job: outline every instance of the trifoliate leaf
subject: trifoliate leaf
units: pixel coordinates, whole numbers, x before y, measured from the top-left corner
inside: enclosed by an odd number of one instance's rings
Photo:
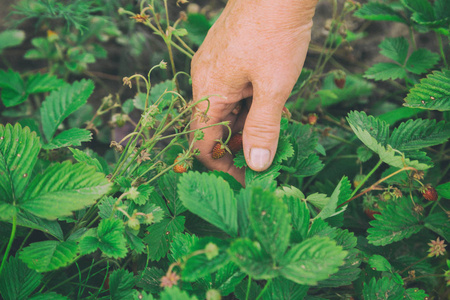
[[[357,11],[353,14],[357,17],[369,20],[382,21],[392,21],[407,24],[407,22],[401,14],[393,9],[388,5],[384,3],[378,2],[370,2],[365,4]]]
[[[19,254],[19,258],[28,265],[28,267],[39,272],[46,272],[55,270],[73,263],[77,255],[78,249],[78,244],[74,241],[67,241],[63,242],[48,240],[49,241],[44,241],[33,243],[23,249]]]
[[[403,295],[405,291],[403,287],[387,277],[383,277],[377,281],[374,277],[368,284],[364,282],[363,295],[365,300],[377,300],[381,299],[392,300],[399,300],[403,299]],[[382,298],[379,296],[382,295]]]
[[[392,266],[391,265],[387,259],[380,255],[372,255],[369,259],[369,265],[375,270],[381,272],[386,271],[390,271],[392,270]]]
[[[34,270],[27,267],[27,265],[16,257],[10,256],[9,260],[4,264],[2,272],[0,275],[0,295],[3,297],[1,298],[6,300],[25,299],[40,285],[43,276]]]
[[[12,204],[15,200],[20,199],[27,185],[33,169],[36,163],[38,154],[40,150],[40,145],[39,140],[36,136],[36,133],[32,133],[28,127],[22,128],[20,124],[17,124],[13,127],[10,123],[5,126],[0,124],[0,203],[4,202]],[[0,219],[10,219],[9,216],[4,216]]]
[[[393,131],[391,136],[389,139],[389,143],[393,148],[401,151],[416,150],[444,143],[450,138],[450,124],[443,121],[436,123],[436,120],[426,119],[415,119],[402,123]]]
[[[264,250],[272,256],[275,261],[281,260],[289,244],[289,240],[291,231],[291,217],[288,211],[287,205],[280,199],[276,197],[271,191],[265,191],[261,188],[258,187],[253,189],[253,192],[249,211],[250,223],[257,238]]]
[[[135,284],[133,274],[124,269],[117,269],[110,274],[109,281],[110,288],[109,290],[112,300],[117,300],[130,299],[130,298],[134,292],[133,288]]]
[[[178,192],[181,200],[185,207],[195,214],[219,228],[230,235],[237,236],[237,203],[232,191],[228,183],[222,179],[211,174],[194,172],[189,172],[182,175],[178,184]]]
[[[382,41],[379,46],[381,50],[380,53],[385,56],[395,61],[401,65],[404,65],[408,52],[409,45],[407,40],[403,37],[398,37],[396,38],[387,38]]]
[[[397,64],[393,63],[377,63],[364,72],[364,77],[368,79],[373,79],[377,81],[380,80],[385,80],[392,79],[392,80],[405,78],[406,77],[406,73],[405,69],[401,66]]]
[[[248,238],[243,239],[239,238],[234,241],[228,251],[229,251],[230,259],[239,266],[242,271],[256,279],[269,279],[278,276],[279,272],[279,267],[275,265],[270,256],[262,251],[261,246],[258,242],[253,242]]]
[[[99,198],[105,194],[110,190],[111,185],[106,179],[104,174],[96,172],[95,168],[81,163],[72,165],[69,161],[60,164],[56,163],[45,170],[43,174],[38,174],[29,185],[20,203],[20,207],[40,217],[48,219],[55,219],[59,217],[70,215],[72,211],[78,210],[92,204]]]
[[[184,231],[185,216],[179,216],[174,218],[165,218],[160,222],[147,227],[148,235],[144,237],[144,242],[148,244],[149,250],[149,256],[152,261],[158,261],[168,253],[169,247],[174,235]]]
[[[92,252],[99,248],[107,257],[118,258],[125,257],[127,253],[126,242],[124,235],[124,224],[122,220],[116,219],[104,219],[100,221],[98,228],[90,229],[83,237],[80,242],[80,249],[83,254],[87,254]]]
[[[444,70],[443,72],[435,71],[428,75],[427,78],[422,79],[419,84],[416,84],[410,91],[405,100],[404,106],[423,109],[445,111],[450,110],[450,70]]]
[[[325,237],[313,237],[305,240],[301,243],[294,246],[288,251],[283,260],[279,272],[284,277],[299,284],[310,285],[316,285],[320,281],[326,279],[331,275],[337,272],[339,267],[344,264],[344,259],[348,253],[343,250],[341,246],[337,246],[335,242]]]
[[[74,82],[72,85],[66,84],[54,91],[52,91],[42,104],[40,112],[41,112],[43,131],[47,141],[51,141],[59,125],[71,114],[77,110],[87,102],[87,100],[94,90],[94,85],[92,81],[84,79],[78,82]]]
[[[413,52],[408,59],[405,66],[408,71],[415,74],[421,74],[425,73],[436,65],[440,59],[439,54],[431,52],[427,49],[422,48]]]
[[[380,207],[381,215],[375,215],[376,220],[369,222],[372,227],[367,230],[369,234],[367,238],[370,244],[382,246],[405,239],[418,232],[423,228],[422,222],[424,217],[414,211],[411,199],[407,198],[400,198],[395,202],[384,203],[382,202],[379,203]]]

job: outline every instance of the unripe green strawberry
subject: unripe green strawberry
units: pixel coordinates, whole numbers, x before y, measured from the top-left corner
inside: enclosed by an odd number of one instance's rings
[[[227,147],[228,145],[228,147],[232,153],[232,154],[236,154],[238,152],[243,149],[242,136],[242,134],[238,133],[237,133],[233,135],[228,142]]]
[[[218,159],[222,158],[225,154],[225,147],[222,143],[218,142],[217,142],[212,151],[212,158],[214,159]]]
[[[133,217],[128,220],[128,225],[127,223],[128,227],[129,227],[134,230],[139,230],[140,228],[140,223],[138,219],[137,221],[137,219]]]
[[[359,175],[356,175],[353,181],[353,184],[354,188],[358,187],[359,185],[365,177],[365,175],[361,174],[357,174]]]
[[[429,184],[426,185],[419,190],[423,196],[423,197],[429,201],[435,201],[438,199],[438,195],[436,189]]]

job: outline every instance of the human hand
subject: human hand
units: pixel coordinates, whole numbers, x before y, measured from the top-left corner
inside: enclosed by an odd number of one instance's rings
[[[209,96],[210,108],[207,114],[211,120],[204,122],[195,116],[191,128],[195,129],[225,121],[230,121],[230,127],[234,133],[243,129],[243,150],[248,166],[255,171],[262,171],[268,168],[271,164],[277,148],[281,112],[288,97],[301,72],[308,48],[316,0],[262,0],[258,1],[238,0],[230,0],[219,18],[209,32],[202,45],[193,58],[191,71],[194,101]],[[231,174],[240,182],[244,184],[244,170],[234,167],[232,155],[226,154],[223,158],[216,160],[212,158],[212,150],[218,139],[226,139],[228,132],[224,126],[215,126],[204,130],[205,135],[203,140],[197,141],[195,146],[200,150],[199,160],[210,169],[222,170]],[[203,111],[207,109],[208,103],[202,102],[197,106],[197,110]],[[237,108],[242,99],[248,99],[238,112]]]

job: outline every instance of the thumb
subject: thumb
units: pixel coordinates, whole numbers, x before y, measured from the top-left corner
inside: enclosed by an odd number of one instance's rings
[[[255,171],[265,171],[271,164],[277,149],[280,127],[281,113],[285,101],[276,101],[261,99],[255,93],[253,101],[245,122],[243,133],[243,143],[244,153],[248,166]]]

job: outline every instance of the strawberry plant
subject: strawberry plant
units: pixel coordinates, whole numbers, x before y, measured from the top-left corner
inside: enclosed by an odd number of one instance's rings
[[[3,299],[325,299],[437,299],[449,297],[450,261],[446,246],[450,242],[449,201],[450,73],[448,66],[450,11],[448,0],[403,0],[399,2],[352,2],[322,1],[333,10],[324,22],[315,23],[326,36],[312,41],[310,55],[283,111],[277,151],[270,167],[261,173],[248,168],[242,149],[244,135],[233,131],[228,121],[208,125],[209,97],[192,100],[190,76],[187,65],[221,10],[219,2],[201,8],[186,1],[112,1],[106,5],[97,1],[20,1],[12,6],[7,29],[0,31],[0,232],[0,294]],[[236,167],[245,169],[245,185],[225,172],[207,170],[197,159],[196,143],[205,138],[204,129],[219,125],[226,134],[209,153],[217,162],[231,157]],[[136,69],[107,73],[95,71],[97,64],[105,64],[106,54],[141,61],[141,35],[154,42],[150,69],[136,63]],[[383,36],[373,47],[377,58],[360,65],[347,60],[350,54],[355,55],[373,27],[394,25],[405,29],[401,35]],[[191,129],[192,120],[200,120],[203,127]],[[207,110],[199,110],[197,104],[206,103]],[[429,43],[419,43],[425,37]]]

